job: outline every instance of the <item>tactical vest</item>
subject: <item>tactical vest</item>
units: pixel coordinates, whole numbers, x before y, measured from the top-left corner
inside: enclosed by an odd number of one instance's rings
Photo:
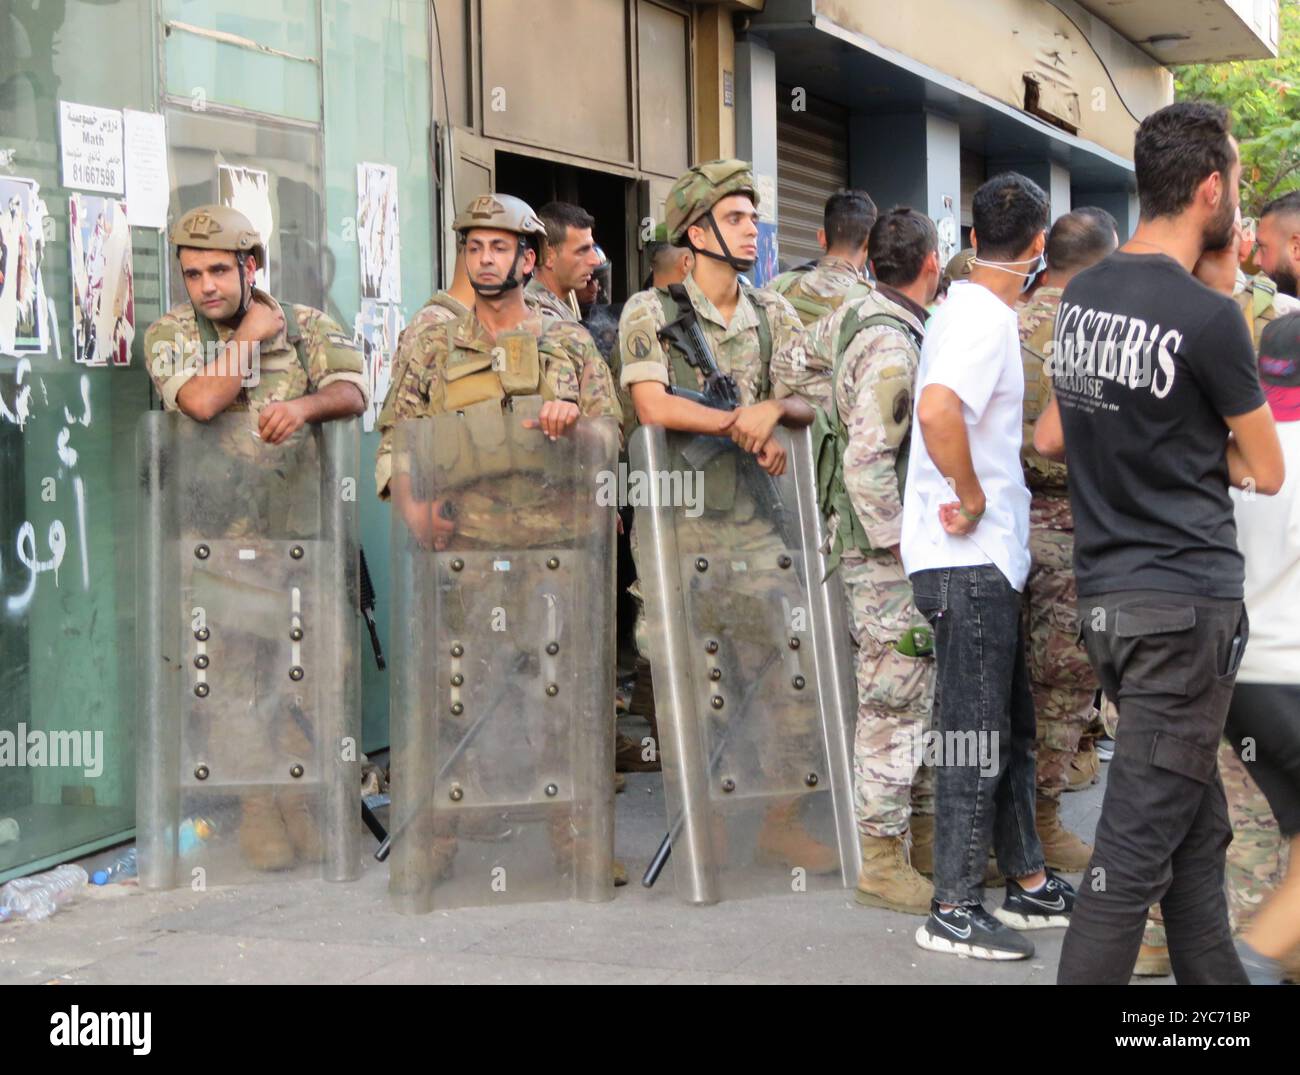
[[[1056,318],[1045,319],[1021,345],[1024,377],[1024,401],[1021,458],[1027,484],[1035,495],[1061,497],[1068,496],[1067,468],[1064,463],[1048,459],[1033,449],[1034,426],[1048,404],[1051,393],[1048,351],[1053,339]]]
[[[705,475],[706,487],[709,491],[707,510],[725,512],[734,511],[737,482],[734,453],[725,452],[711,462]],[[753,295],[753,290],[742,284],[742,290],[750,300],[756,314],[756,329],[760,350],[761,372],[757,398],[764,399],[770,395],[770,368],[773,346],[771,329],[766,309]],[[698,374],[682,351],[660,339],[671,367],[673,385],[698,391]],[[664,289],[655,289],[665,316],[665,326],[678,318],[680,309],[675,299]],[[626,394],[624,437],[628,441],[639,424],[635,406],[630,402],[630,389]],[[677,458],[672,462],[675,467],[689,469],[684,460]]]
[[[834,312],[845,302],[851,292],[855,291],[863,285],[856,285],[843,295],[829,297],[815,294],[803,286],[808,272],[789,272],[771,283],[772,289],[785,297],[797,312],[804,327]]]
[[[457,320],[444,326],[449,346],[443,372],[444,410],[457,411],[486,400],[502,401],[507,397],[540,395],[547,400],[554,399],[554,393],[542,375],[543,342],[532,333],[518,328],[499,335],[488,352],[462,349],[456,347]]]
[[[827,577],[836,569],[845,550],[864,554],[876,552],[854,507],[844,482],[843,461],[849,438],[836,401],[846,347],[857,333],[872,327],[884,325],[901,331],[919,349],[921,341],[915,329],[899,316],[879,312],[864,316],[860,309],[854,307],[846,316],[835,339],[830,411],[817,407],[812,431],[814,463],[816,467],[818,503],[828,526],[832,513],[837,517],[837,525],[828,560]],[[896,457],[895,468],[901,499],[904,490],[910,452],[911,412],[901,419],[907,423]]]

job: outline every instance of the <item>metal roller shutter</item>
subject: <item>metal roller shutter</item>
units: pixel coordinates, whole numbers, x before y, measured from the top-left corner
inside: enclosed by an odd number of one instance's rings
[[[793,87],[779,85],[777,94],[778,220],[778,247],[780,263],[785,268],[820,257],[822,252],[817,240],[817,231],[822,225],[825,202],[830,196],[848,185],[847,109],[811,96],[805,99],[806,110],[793,111]]]

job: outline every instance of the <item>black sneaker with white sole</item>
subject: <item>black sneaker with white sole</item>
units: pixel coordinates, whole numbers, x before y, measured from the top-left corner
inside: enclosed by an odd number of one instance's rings
[[[1029,892],[1013,879],[1008,879],[1006,896],[1003,906],[994,912],[997,919],[1014,929],[1022,931],[1060,927],[1068,927],[1075,900],[1075,892],[1071,885],[1048,868],[1046,884],[1037,892]]]
[[[1034,955],[1034,946],[1029,940],[1003,925],[981,905],[943,910],[935,900],[928,917],[915,934],[916,943],[925,950],[988,960],[1016,960],[1030,958]]]

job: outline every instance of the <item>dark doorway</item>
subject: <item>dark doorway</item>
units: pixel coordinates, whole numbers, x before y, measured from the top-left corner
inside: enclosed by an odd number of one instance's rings
[[[629,285],[628,274],[629,248],[635,235],[635,181],[601,172],[505,152],[496,151],[496,191],[522,198],[537,210],[550,201],[559,200],[579,205],[597,219],[592,234],[612,264],[612,299],[616,304],[625,300],[632,291],[639,290],[639,280]],[[638,254],[634,247],[630,250],[634,258]]]

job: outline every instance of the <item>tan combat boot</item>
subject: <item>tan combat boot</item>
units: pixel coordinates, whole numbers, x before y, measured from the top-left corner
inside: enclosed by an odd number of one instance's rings
[[[908,862],[904,845],[904,837],[877,837],[861,835],[862,865],[858,879],[855,900],[861,905],[878,907],[909,914],[928,915],[934,896],[933,885],[916,871]]]
[[[912,815],[910,825],[912,837],[911,863],[914,870],[928,878],[933,877],[934,867],[934,828],[935,820],[933,816]],[[985,887],[1005,887],[1005,878],[998,869],[995,857],[989,857],[984,880]]]
[[[306,862],[318,862],[324,857],[319,827],[312,811],[310,794],[302,791],[281,792],[277,799],[279,810],[290,840],[299,857]]]
[[[767,810],[757,843],[757,859],[765,864],[801,867],[811,874],[829,874],[839,869],[839,857],[837,851],[818,841],[806,830],[800,818],[802,800],[797,797],[777,802]]]
[[[1133,972],[1135,977],[1168,977],[1172,972],[1165,931],[1162,922],[1149,917],[1145,925],[1142,941]]]
[[[1059,818],[1060,800],[1039,797],[1036,802],[1036,828],[1043,850],[1044,859],[1047,866],[1066,872],[1075,873],[1085,871],[1092,856],[1093,848],[1063,826]]]
[[[294,848],[280,813],[270,792],[246,795],[241,802],[241,821],[239,833],[240,849],[247,863],[256,870],[269,871],[283,870],[292,867],[295,861]]]
[[[913,869],[928,877],[934,874],[934,815],[922,816],[913,814],[910,820],[910,827],[912,843],[910,859]]]
[[[1081,748],[1072,761],[1068,773],[1067,791],[1077,791],[1086,789],[1099,781],[1101,764],[1096,750],[1090,746]]]

